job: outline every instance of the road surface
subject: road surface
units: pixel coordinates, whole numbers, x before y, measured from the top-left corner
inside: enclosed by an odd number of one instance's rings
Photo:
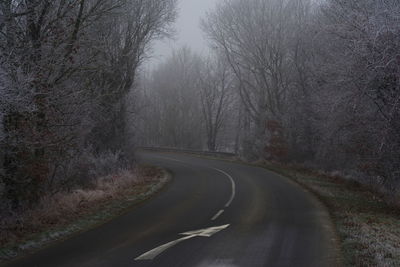
[[[119,266],[186,266],[284,266],[309,267],[338,266],[338,250],[333,229],[327,212],[315,198],[294,183],[264,169],[235,163],[201,158],[174,153],[139,152],[139,160],[146,163],[162,166],[172,172],[173,180],[166,190],[126,214],[98,227],[13,262],[7,266],[30,267],[55,266],[82,266],[86,267]]]

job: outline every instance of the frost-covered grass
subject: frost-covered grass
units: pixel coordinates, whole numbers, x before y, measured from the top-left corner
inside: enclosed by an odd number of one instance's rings
[[[139,166],[133,171],[129,171],[125,170],[115,175],[109,175],[98,179],[95,186],[91,189],[85,190],[76,190],[69,193],[59,193],[55,195],[44,197],[41,202],[36,208],[8,218],[3,218],[0,222],[0,261],[7,260],[13,258],[22,252],[38,248],[50,242],[67,236],[73,233],[84,230],[104,222],[124,212],[130,207],[147,198],[161,189],[167,182],[169,178],[168,174],[163,170],[155,167],[147,166]]]
[[[326,175],[313,171],[301,168],[268,163],[267,168],[291,178],[306,187],[317,195],[328,207],[336,225],[342,248],[345,266],[400,266],[400,211],[399,207],[390,206],[377,194],[372,192],[367,188],[357,183],[335,176]]]

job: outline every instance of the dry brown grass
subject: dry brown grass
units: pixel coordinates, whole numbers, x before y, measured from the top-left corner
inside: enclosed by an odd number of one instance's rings
[[[3,218],[0,222],[0,259],[7,259],[13,257],[20,250],[28,249],[72,233],[102,222],[119,213],[124,209],[147,197],[152,193],[156,192],[165,183],[167,179],[165,171],[156,167],[146,166],[139,166],[135,170],[131,171],[126,170],[114,175],[99,178],[92,189],[83,190],[79,189],[71,192],[64,192],[49,196],[44,196],[39,205],[34,208],[7,218]]]

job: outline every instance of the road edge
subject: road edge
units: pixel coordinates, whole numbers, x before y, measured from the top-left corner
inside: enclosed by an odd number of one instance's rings
[[[21,258],[52,246],[86,232],[101,226],[121,216],[130,212],[134,209],[150,201],[169,187],[173,180],[173,175],[169,170],[156,166],[152,166],[160,169],[164,175],[157,183],[150,185],[148,190],[138,195],[132,195],[128,198],[111,201],[105,205],[110,213],[107,215],[99,216],[103,211],[97,210],[90,214],[85,215],[72,221],[66,225],[61,226],[54,229],[45,229],[40,233],[33,235],[22,242],[10,245],[12,246],[0,248],[0,266],[6,265]],[[113,207],[117,208],[112,211]]]
[[[292,177],[279,172],[269,167],[265,164],[248,162],[244,161],[237,157],[229,157],[225,158],[222,156],[215,157],[211,155],[207,155],[200,153],[185,151],[181,152],[177,151],[166,151],[160,150],[159,152],[169,154],[180,154],[192,156],[205,159],[222,161],[232,163],[240,164],[264,169],[285,180],[292,185],[297,187],[305,192],[307,196],[316,206],[318,208],[326,214],[326,216],[320,216],[324,225],[329,225],[330,234],[334,240],[332,240],[335,246],[332,258],[335,262],[332,266],[344,266],[344,256],[342,248],[341,239],[337,228],[335,222],[333,211],[329,207],[328,203],[326,203],[320,194],[305,184],[300,182]],[[153,152],[156,150],[152,150]]]

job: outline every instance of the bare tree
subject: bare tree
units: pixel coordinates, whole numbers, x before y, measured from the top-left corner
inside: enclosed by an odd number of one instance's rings
[[[127,119],[127,110],[130,103],[126,101],[128,94],[135,89],[135,79],[138,68],[144,60],[148,57],[152,41],[166,37],[170,37],[173,33],[172,24],[176,17],[176,0],[168,0],[164,1],[154,0],[135,0],[133,1],[127,1],[121,9],[106,20],[103,20],[99,26],[101,39],[103,45],[99,59],[101,63],[96,70],[95,78],[99,83],[98,87],[101,91],[96,93],[99,99],[98,108],[94,114],[97,124],[93,130],[90,137],[97,151],[106,150],[118,150],[125,147],[129,148],[125,152],[133,151],[132,147],[125,146],[130,141],[126,123]]]
[[[35,203],[47,185],[52,183],[54,177],[63,176],[71,162],[88,146],[98,143],[93,134],[95,127],[106,129],[108,120],[103,119],[118,112],[113,126],[114,134],[111,147],[115,150],[122,149],[124,137],[125,105],[123,98],[133,87],[137,68],[145,57],[151,41],[169,34],[175,15],[176,1],[76,0],[49,0],[18,1],[0,1],[0,104],[2,124],[1,150],[5,152],[1,177],[6,190],[5,197],[13,202],[13,206],[17,207],[25,203]],[[121,130],[121,134],[117,137],[117,130]]]
[[[203,23],[203,28],[214,45],[224,53],[239,82],[239,93],[245,108],[253,120],[255,137],[255,147],[259,156],[267,144],[266,127],[268,121],[281,121],[288,105],[288,94],[293,82],[292,72],[294,68],[291,53],[291,44],[293,36],[294,24],[298,6],[294,6],[294,1],[258,0],[245,1],[241,0],[226,1],[218,6],[216,10],[209,14],[207,18]]]
[[[398,1],[347,1],[331,0],[322,5],[321,9],[320,18],[325,35],[331,45],[330,53],[336,60],[330,59],[330,68],[324,68],[325,72],[336,79],[330,78],[325,86],[330,89],[340,87],[342,117],[332,119],[332,124],[339,124],[341,143],[346,145],[346,154],[356,160],[353,168],[363,171],[389,187],[396,185],[399,176],[395,162],[399,162],[398,152],[399,146],[399,92],[399,65],[398,52],[400,47],[399,22],[400,6]]]
[[[235,82],[229,66],[224,57],[215,57],[215,59],[210,58],[203,63],[203,67],[200,73],[200,78],[199,87],[202,110],[207,137],[207,148],[211,151],[216,151],[217,147],[217,137],[227,118],[227,113],[229,110],[229,106],[232,101],[232,90]]]
[[[84,114],[87,106],[78,104],[85,98],[85,92],[77,88],[77,72],[81,72],[83,66],[89,63],[93,54],[83,56],[82,51],[79,47],[79,42],[85,39],[83,35],[86,27],[90,26],[94,18],[103,14],[112,8],[112,4],[105,0],[81,1],[2,1],[0,8],[5,20],[1,27],[2,32],[0,48],[2,69],[5,73],[2,88],[8,97],[2,105],[4,112],[3,123],[6,136],[4,144],[6,153],[4,163],[6,185],[8,197],[14,200],[14,206],[18,206],[19,200],[24,198],[34,202],[39,197],[41,186],[51,172],[50,162],[58,162],[60,158],[66,158],[71,150],[66,147],[72,147],[78,144],[81,137],[78,133],[85,118],[77,114]]]

